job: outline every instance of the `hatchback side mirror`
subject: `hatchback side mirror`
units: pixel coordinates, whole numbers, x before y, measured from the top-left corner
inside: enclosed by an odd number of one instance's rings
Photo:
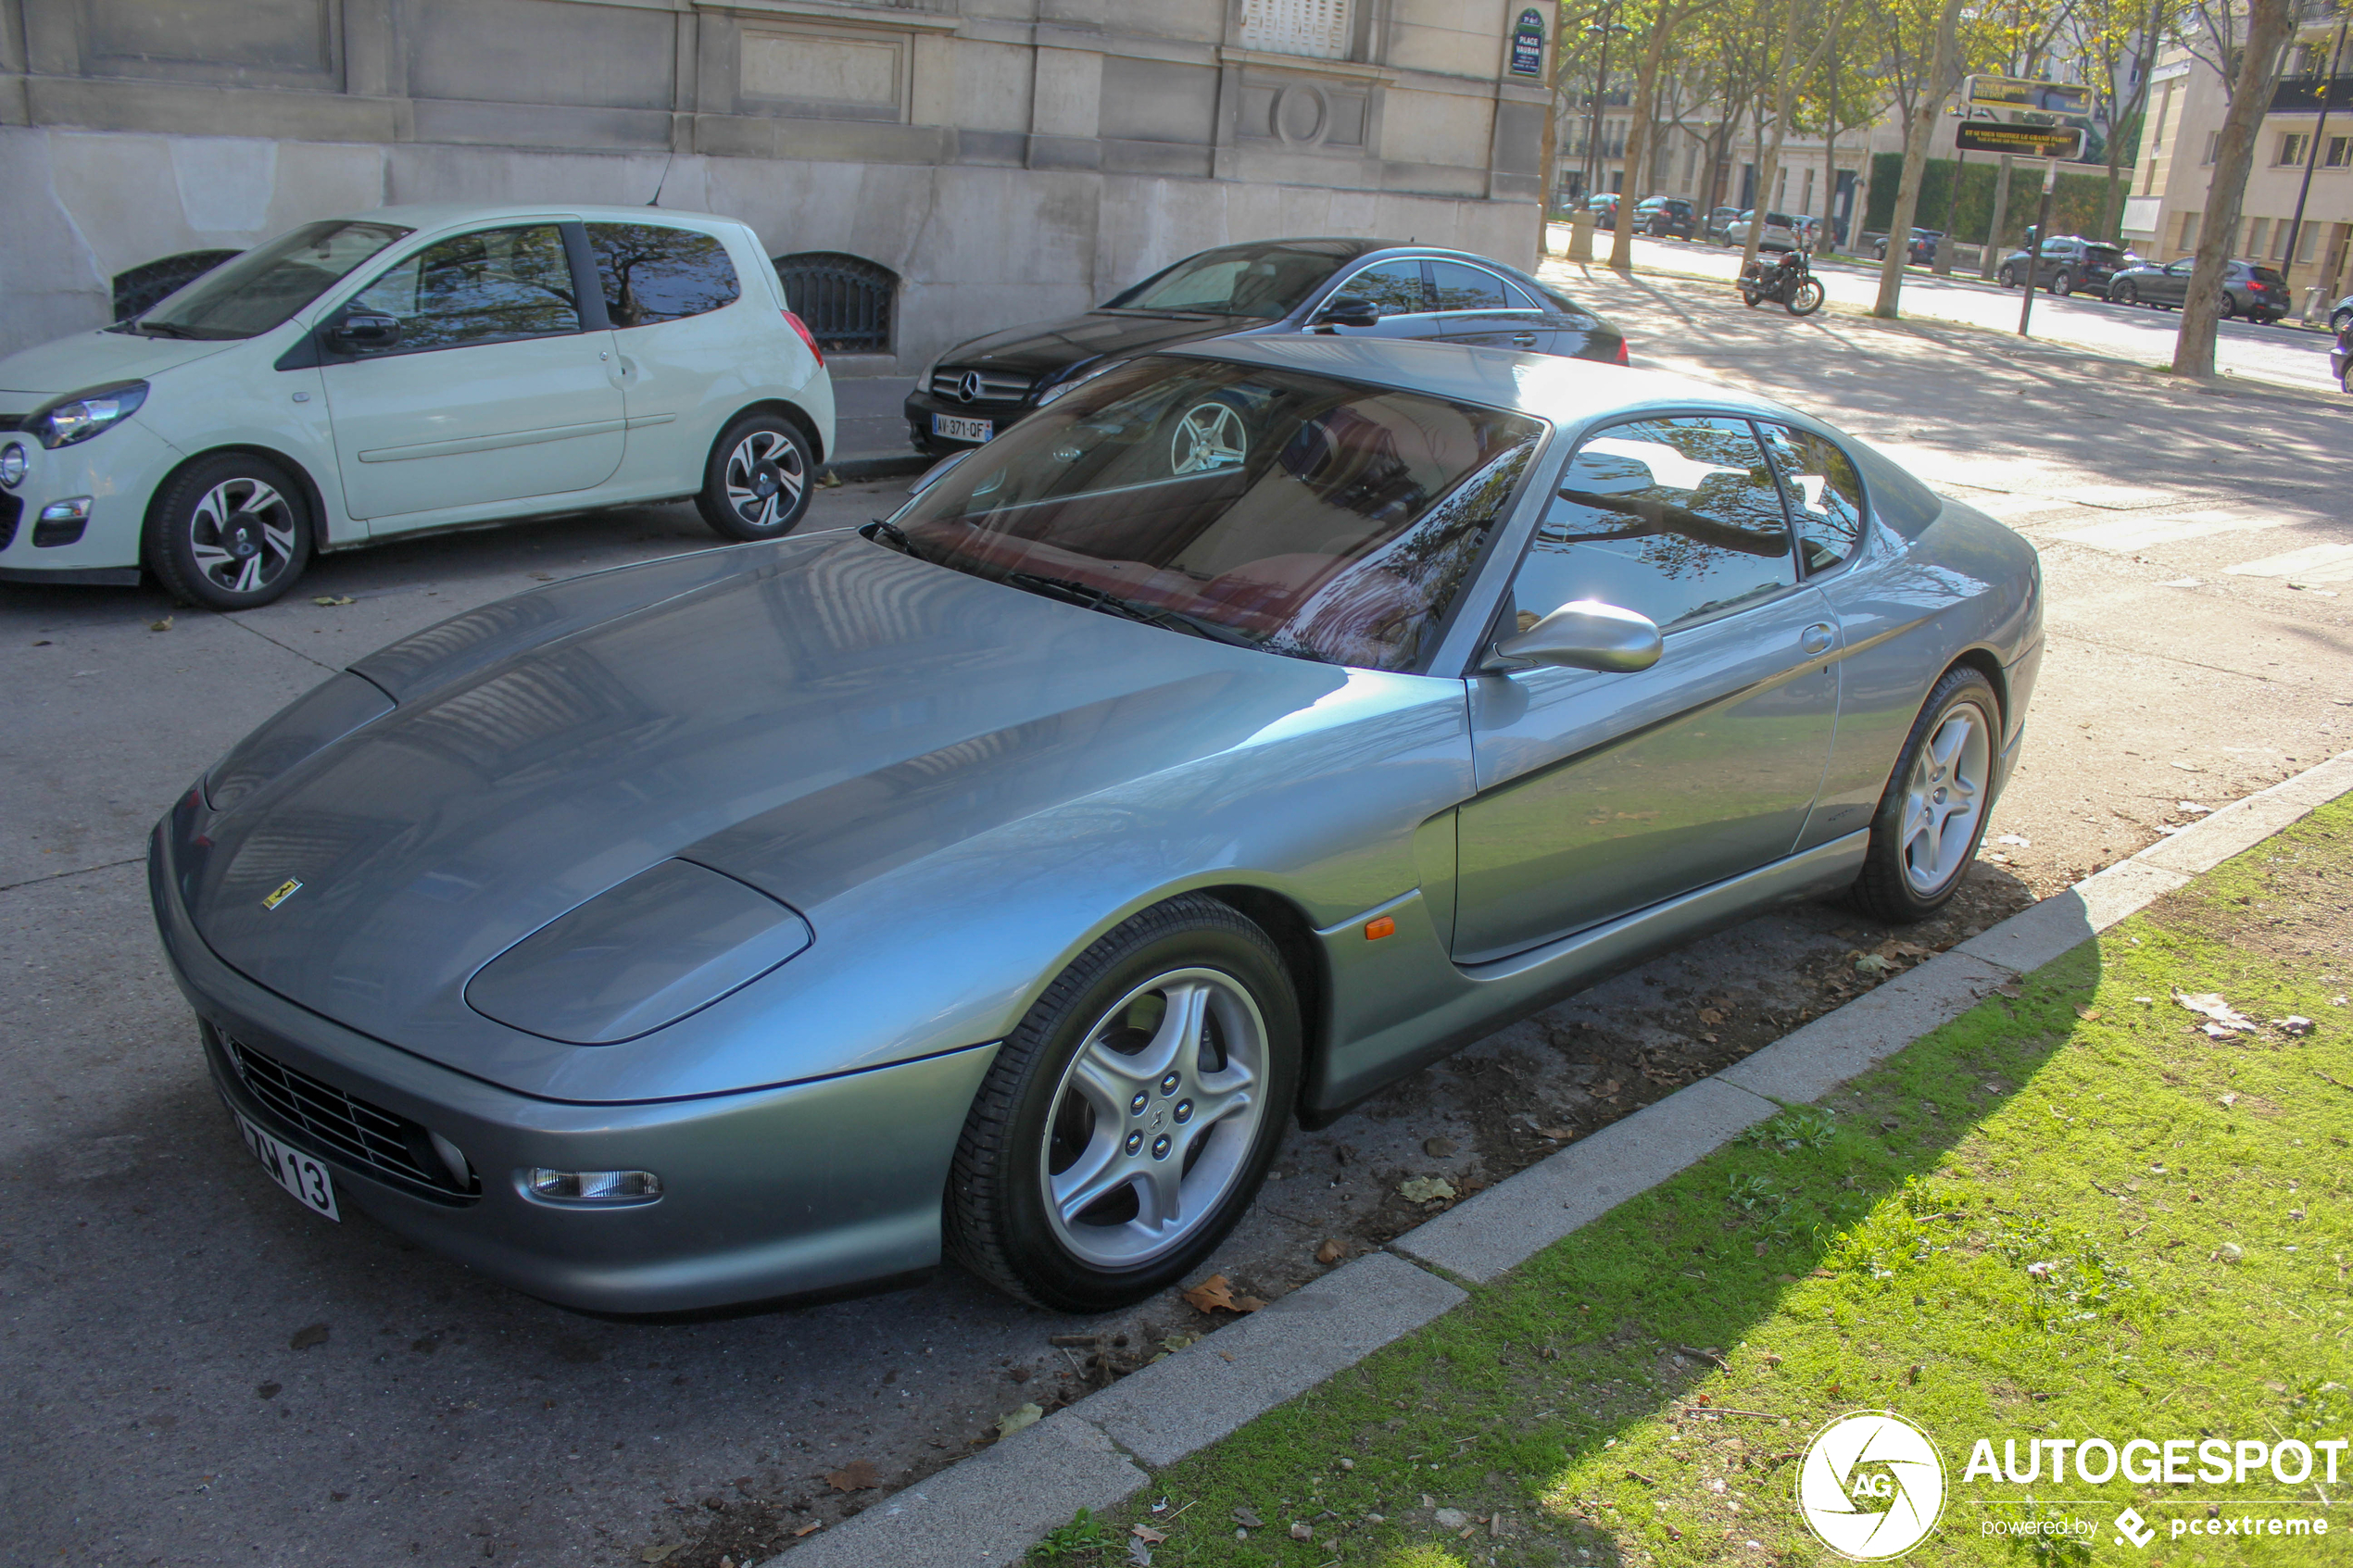
[[[1492,649],[1497,659],[1611,672],[1630,672],[1648,669],[1657,662],[1664,647],[1659,629],[1654,621],[1639,613],[1593,600],[1579,600],[1559,607],[1526,631],[1498,642]]]
[[[1357,296],[1340,295],[1333,298],[1316,316],[1315,323],[1354,328],[1367,328],[1378,325],[1381,318],[1378,307],[1369,300]]]
[[[401,332],[399,320],[392,316],[365,312],[350,312],[326,333],[329,345],[339,352],[356,354],[383,352],[396,346],[399,342]]]

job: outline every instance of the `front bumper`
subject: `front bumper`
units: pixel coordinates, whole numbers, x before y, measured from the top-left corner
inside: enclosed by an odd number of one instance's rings
[[[24,447],[27,464],[24,479],[13,489],[0,489],[0,582],[134,585],[140,579],[140,551],[148,501],[162,480],[182,459],[182,454],[133,417],[118,426],[75,445],[50,450],[22,432],[0,432],[0,448],[14,444]],[[86,521],[44,527],[40,520],[44,508],[82,496],[90,502]],[[13,527],[7,526],[9,511],[17,513]]]
[[[939,1261],[941,1201],[955,1141],[995,1047],[979,1046],[918,1060],[799,1084],[691,1099],[596,1105],[547,1101],[499,1088],[334,1023],[232,971],[202,942],[177,895],[166,818],[150,840],[150,890],[167,959],[201,1022],[214,1085],[240,1113],[331,1168],[341,1197],[398,1233],[531,1295],[576,1310],[621,1315],[671,1314],[849,1293],[918,1278]],[[478,1194],[434,1192],[360,1163],[277,1112],[247,1085],[227,1053],[230,1037],[282,1065],[454,1142],[479,1175]],[[659,1200],[632,1206],[559,1205],[525,1196],[519,1173],[533,1166],[567,1170],[654,1170],[664,1183]]]

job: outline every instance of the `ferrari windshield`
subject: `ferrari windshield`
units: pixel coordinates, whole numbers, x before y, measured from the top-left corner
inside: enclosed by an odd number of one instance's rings
[[[1253,317],[1274,320],[1290,313],[1343,262],[1359,252],[1356,246],[1309,243],[1234,246],[1204,252],[1178,263],[1109,302],[1105,308]]]
[[[208,272],[130,323],[131,330],[151,335],[207,339],[238,339],[253,336],[279,326],[361,264],[411,230],[370,220],[326,220],[308,224],[244,254]]]
[[[927,560],[1084,607],[1276,654],[1384,671],[1417,671],[1431,653],[1447,611],[1466,583],[1546,427],[1524,416],[1412,392],[1234,364],[1171,358],[1141,359],[1093,379],[962,460],[874,535]]]

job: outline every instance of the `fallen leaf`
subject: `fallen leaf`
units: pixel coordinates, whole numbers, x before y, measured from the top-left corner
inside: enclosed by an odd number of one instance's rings
[[[1346,1256],[1346,1248],[1340,1240],[1327,1238],[1317,1248],[1315,1255],[1316,1262],[1327,1265],[1338,1262]]]
[[[1204,1312],[1218,1311],[1243,1312],[1255,1311],[1266,1304],[1255,1297],[1236,1297],[1229,1282],[1224,1274],[1218,1273],[1184,1291],[1183,1298],[1198,1311]]]
[[[1434,1136],[1424,1141],[1423,1147],[1426,1154],[1433,1158],[1445,1158],[1456,1152],[1459,1146],[1454,1140],[1441,1136]]]
[[[166,633],[172,629],[175,618],[168,616],[158,621],[148,623],[148,629],[155,633]]]
[[[2233,1033],[2254,1033],[2258,1027],[2255,1022],[2233,1010],[2220,994],[2208,993],[2191,995],[2175,991],[2171,994],[2177,1004],[2208,1020],[2201,1028],[2211,1037],[2223,1038]]]
[[[870,1461],[861,1459],[850,1461],[838,1470],[827,1473],[823,1477],[835,1491],[847,1492],[874,1488],[879,1485],[879,1477]],[[1033,1411],[1038,1409],[1033,1404],[1022,1408]]]
[[[1705,1008],[1698,1010],[1698,1019],[1704,1025],[1714,1026],[1720,1025],[1724,1021],[1724,1014],[1718,1010],[1712,1008]]]
[[[1882,975],[1892,972],[1894,966],[1891,959],[1877,953],[1869,953],[1857,960],[1853,967],[1859,972],[1876,975]]]
[[[1139,1522],[1131,1526],[1131,1535],[1138,1539],[1150,1544],[1158,1544],[1165,1542],[1168,1537],[1166,1534]]]
[[[308,1325],[296,1331],[289,1340],[290,1348],[300,1351],[326,1342],[330,1336],[330,1326],[323,1323]]]
[[[2209,814],[2213,809],[2196,802],[2180,799],[2177,803],[2177,809],[2197,815]]]
[[[1567,1141],[1576,1135],[1576,1129],[1568,1126],[1543,1127],[1540,1126],[1533,1129],[1537,1135],[1556,1141]]]
[[[2021,847],[2031,847],[2032,841],[2028,837],[2015,834],[2007,834],[1996,836],[1995,842],[2005,845]]]
[[[1153,1568],[1153,1559],[1150,1547],[1139,1540],[1131,1539],[1126,1543],[1127,1549],[1126,1562],[1130,1568]]]
[[[1177,1334],[1164,1337],[1160,1342],[1161,1347],[1164,1351],[1172,1354],[1189,1348],[1199,1341],[1199,1336],[1194,1335]]]
[[[639,1561],[649,1563],[661,1562],[676,1552],[684,1543],[673,1543],[647,1549],[639,1553]]]
[[[1289,1527],[1289,1534],[1291,1538],[1301,1541],[1308,1541],[1314,1539],[1314,1531],[1312,1525],[1302,1521],[1294,1521]]]
[[[794,1532],[795,1538],[803,1537],[823,1528],[823,1521],[818,1521],[800,1527]]]
[[[1414,1177],[1403,1182],[1398,1188],[1399,1193],[1410,1201],[1420,1203],[1456,1197],[1455,1189],[1450,1182],[1439,1177]]]
[[[353,605],[358,601],[350,596],[315,596],[312,600],[315,605],[330,608]]]
[[[1007,1437],[1041,1419],[1044,1411],[1035,1401],[1024,1403],[1001,1416],[995,1426],[1000,1438]],[[844,1486],[832,1475],[827,1477],[838,1489],[848,1490],[856,1488]],[[869,1477],[860,1485],[871,1486],[876,1483]],[[853,1462],[852,1470],[864,1465],[864,1461]],[[871,1478],[872,1473],[869,1469],[865,1473]]]
[[[1232,1517],[1238,1524],[1252,1529],[1264,1527],[1263,1520],[1251,1510],[1245,1507],[1236,1507],[1231,1512]]]

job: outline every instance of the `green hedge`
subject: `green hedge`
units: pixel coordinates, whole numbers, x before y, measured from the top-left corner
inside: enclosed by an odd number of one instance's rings
[[[1917,226],[1938,230],[1950,229],[1960,243],[1976,244],[1984,240],[1998,174],[1998,160],[1992,155],[1975,155],[1962,164],[1958,207],[1947,224],[1956,162],[1932,158],[1924,166],[1921,194],[1913,220]],[[2061,171],[2053,194],[2051,233],[2095,236],[2107,192],[2106,173]],[[2022,159],[2014,165],[2001,241],[2006,250],[2023,244],[2024,231],[2033,223],[2041,198],[2041,164]],[[1902,172],[1902,154],[1890,151],[1875,155],[1865,229],[1883,232],[1889,230]],[[2118,219],[2130,180],[2129,165],[2119,193]]]

